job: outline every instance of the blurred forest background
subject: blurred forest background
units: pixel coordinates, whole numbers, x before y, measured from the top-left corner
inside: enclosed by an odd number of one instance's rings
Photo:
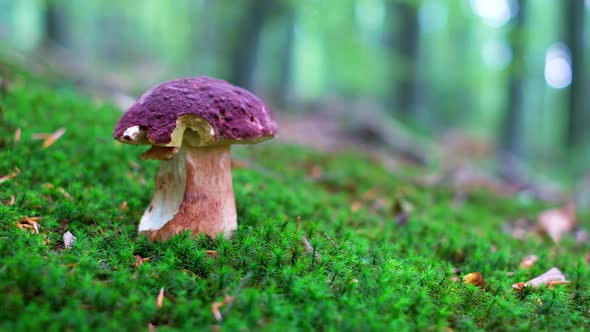
[[[67,71],[80,83],[105,91],[123,107],[153,84],[177,77],[207,75],[222,78],[251,90],[268,99],[278,114],[289,114],[284,133],[307,131],[304,135],[312,141],[328,140],[329,122],[337,122],[367,141],[378,140],[421,160],[432,152],[416,142],[438,141],[472,155],[482,154],[501,163],[506,174],[512,172],[512,165],[524,164],[580,179],[590,170],[590,134],[586,128],[590,122],[588,83],[588,24],[585,17],[590,7],[590,1],[576,0],[254,0],[228,1],[204,0],[93,0],[77,1],[43,0],[0,0],[0,43],[29,59],[52,64]],[[305,118],[310,120],[290,129],[288,124]],[[421,150],[424,155],[414,156],[412,150]],[[323,121],[326,128],[317,125]]]

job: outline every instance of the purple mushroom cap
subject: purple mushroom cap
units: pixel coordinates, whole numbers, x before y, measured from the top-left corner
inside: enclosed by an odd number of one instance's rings
[[[272,137],[277,133],[277,127],[271,109],[258,97],[246,90],[232,85],[225,81],[203,76],[198,77],[178,79],[163,83],[153,88],[142,96],[121,118],[114,129],[114,138],[125,141],[123,135],[127,129],[136,126],[145,133],[148,140],[155,145],[165,145],[171,142],[171,136],[177,126],[177,119],[184,115],[193,115],[206,121],[214,130],[213,141],[221,141],[231,143],[246,143]]]

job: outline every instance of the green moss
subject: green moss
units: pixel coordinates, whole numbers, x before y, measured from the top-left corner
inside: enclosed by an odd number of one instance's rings
[[[401,172],[394,174],[370,160],[353,153],[326,155],[300,147],[267,143],[234,149],[234,156],[249,165],[233,171],[240,226],[233,240],[180,235],[165,243],[152,243],[136,233],[137,222],[152,196],[156,162],[138,160],[143,148],[119,144],[111,138],[111,130],[121,114],[113,107],[94,102],[67,89],[52,89],[18,75],[0,103],[3,110],[0,176],[19,168],[21,174],[0,186],[0,260],[0,330],[81,330],[85,329],[136,330],[152,325],[188,330],[207,329],[217,325],[227,331],[256,329],[275,330],[439,330],[450,327],[456,330],[556,330],[589,328],[589,269],[583,258],[589,245],[578,246],[567,240],[560,248],[536,236],[520,242],[501,232],[506,220],[521,216],[534,216],[543,206],[521,204],[518,200],[481,193],[471,193],[461,207],[453,208],[453,193],[447,189],[415,187]],[[553,266],[561,268],[573,283],[568,286],[515,294],[510,284],[532,278]],[[482,272],[488,284],[484,290],[451,281],[453,267]],[[35,133],[52,132],[61,127],[68,129],[63,137],[46,150],[31,136]],[[397,222],[392,208],[397,199],[414,206],[406,225]],[[32,234],[16,227],[18,219],[40,215],[41,234]],[[228,295],[236,297],[233,303],[220,309],[225,320],[216,322],[210,306]],[[518,269],[519,260],[532,252],[541,258],[531,270]],[[65,251],[61,237],[67,229],[78,238],[74,246]],[[155,306],[159,288],[164,287],[166,295],[162,309]],[[22,139],[16,144],[12,138],[13,129],[22,128]],[[135,266],[136,256],[151,257],[142,266]],[[313,252],[307,253],[302,238],[308,238]],[[205,253],[205,249],[217,251],[217,259]],[[13,194],[16,204],[5,205]],[[125,200],[129,209],[119,208]]]

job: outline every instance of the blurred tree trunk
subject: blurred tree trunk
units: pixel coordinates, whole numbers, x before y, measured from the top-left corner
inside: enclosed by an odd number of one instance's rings
[[[524,94],[523,96],[523,74],[525,70],[525,18],[527,11],[526,4],[527,0],[520,0],[518,13],[513,20],[511,29],[509,33],[509,39],[512,50],[512,61],[508,69],[509,75],[508,108],[503,119],[500,132],[499,145],[502,160],[512,159],[511,157],[522,155],[522,133],[523,127],[522,123]]]
[[[42,47],[46,49],[51,48],[57,46],[62,46],[64,41],[64,33],[63,22],[64,18],[61,9],[57,0],[45,0],[44,25],[44,31],[42,43]]]
[[[405,117],[413,115],[416,108],[417,73],[416,64],[418,56],[419,44],[418,4],[407,1],[402,1],[396,0],[391,3],[390,8],[390,17],[394,18],[392,22],[391,46],[396,58],[400,62],[395,66],[400,69],[401,75],[398,75],[394,81],[393,91],[392,95],[393,99],[392,104],[395,111]]]
[[[270,15],[270,7],[273,0],[249,0],[241,20],[235,27],[237,37],[234,44],[235,48],[232,50],[231,59],[232,68],[230,81],[234,84],[249,89],[253,87],[255,67],[260,39],[264,25]]]
[[[290,6],[284,10],[286,10],[284,22],[285,26],[285,35],[282,47],[278,87],[278,99],[281,105],[282,106],[286,106],[289,98],[292,78],[293,57],[295,32],[295,16],[294,9]]]
[[[583,142],[585,126],[589,120],[585,111],[584,76],[584,24],[585,0],[569,0],[564,3],[565,12],[564,18],[566,26],[565,41],[570,50],[572,71],[572,80],[569,93],[569,101],[567,127],[567,146],[574,147],[579,145]]]

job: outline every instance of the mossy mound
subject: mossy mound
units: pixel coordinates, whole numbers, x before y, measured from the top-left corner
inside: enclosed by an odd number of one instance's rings
[[[590,269],[583,256],[589,245],[578,245],[566,238],[559,247],[536,235],[519,241],[501,232],[505,220],[534,215],[544,207],[482,193],[470,193],[460,207],[454,207],[452,190],[416,187],[402,172],[394,174],[373,161],[353,153],[327,155],[299,147],[270,143],[234,149],[234,156],[240,166],[233,171],[239,222],[238,233],[230,240],[180,235],[167,242],[150,242],[136,232],[138,220],[151,199],[157,162],[139,160],[141,148],[119,144],[111,138],[112,129],[121,114],[116,108],[94,102],[68,89],[50,87],[16,75],[0,100],[3,113],[0,146],[0,176],[20,170],[19,174],[0,185],[0,330],[140,330],[149,327],[194,330],[220,328],[224,330],[417,330],[557,330],[590,328]],[[535,277],[555,265],[565,272],[572,284],[516,293],[510,284]],[[485,289],[453,281],[454,268],[460,268],[463,274],[479,270],[486,279]],[[47,149],[31,137],[36,133],[52,133],[63,127],[67,132]],[[38,235],[33,229],[16,227],[24,217],[41,217]],[[520,258],[532,253],[541,257],[530,270],[519,269]],[[70,249],[65,248],[61,236],[68,230],[78,238]],[[395,205],[412,205],[407,219],[396,217]],[[212,306],[229,296],[234,298],[218,308],[223,320],[216,319]],[[156,303],[160,288],[165,288],[161,307]],[[14,129],[21,128],[21,141],[14,141]]]

